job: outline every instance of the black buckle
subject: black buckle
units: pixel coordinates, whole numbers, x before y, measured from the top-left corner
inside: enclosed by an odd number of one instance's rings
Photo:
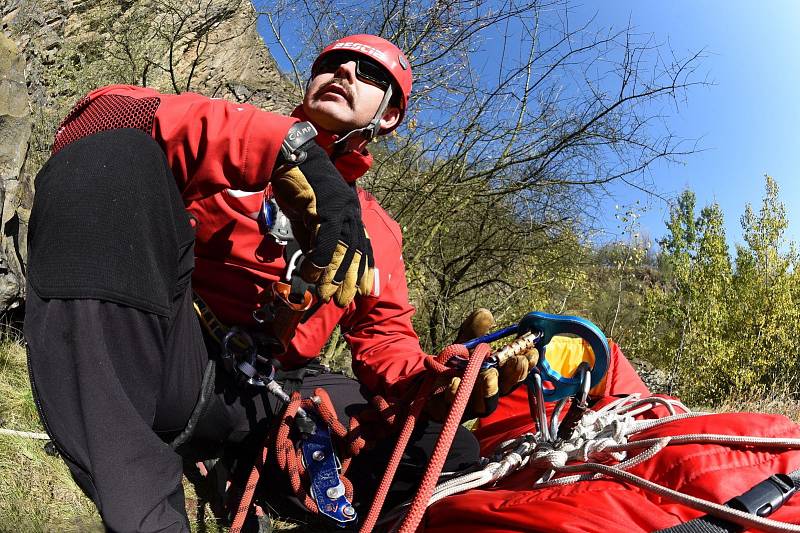
[[[762,517],[768,516],[784,504],[798,490],[792,479],[786,474],[775,474],[759,483],[741,495],[726,502],[727,506],[744,512]]]

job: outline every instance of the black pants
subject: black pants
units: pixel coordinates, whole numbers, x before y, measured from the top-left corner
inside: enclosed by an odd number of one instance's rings
[[[134,130],[116,130],[87,137],[64,148],[47,163],[36,179],[36,194],[29,235],[29,282],[25,326],[31,384],[42,421],[82,490],[94,501],[110,531],[189,531],[181,483],[182,457],[167,444],[184,427],[198,398],[203,371],[210,356],[191,304],[192,239],[188,220],[161,148],[148,136]],[[271,408],[258,392],[238,388],[221,369],[206,417],[198,425],[194,440],[211,448],[249,441],[268,424]],[[416,432],[399,475],[393,498],[397,500],[415,486],[442,426],[429,422]],[[304,382],[301,391],[306,395],[317,386],[326,386],[343,421],[366,404],[357,383],[340,375],[322,375]],[[393,444],[391,438],[353,462],[351,477],[368,499],[382,472]],[[457,470],[473,465],[478,459],[478,444],[469,432],[461,430],[444,469]]]

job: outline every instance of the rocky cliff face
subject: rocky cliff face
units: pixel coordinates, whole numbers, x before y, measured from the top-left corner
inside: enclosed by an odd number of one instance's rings
[[[127,83],[150,86],[165,92],[191,91],[241,102],[248,102],[270,111],[288,113],[300,99],[300,90],[280,74],[256,28],[257,17],[250,0],[0,0],[0,219],[0,313],[18,306],[24,301],[27,223],[33,196],[33,178],[49,155],[50,145],[59,121],[82,95],[96,87],[111,83]]]
[[[25,161],[31,130],[31,120],[27,90],[24,73],[26,62],[12,41],[0,33],[0,205],[2,209],[0,224],[0,307],[5,308],[18,304],[21,298],[24,285],[25,232],[30,205],[22,206],[22,200],[31,196],[23,191],[27,184],[20,187],[20,172]]]

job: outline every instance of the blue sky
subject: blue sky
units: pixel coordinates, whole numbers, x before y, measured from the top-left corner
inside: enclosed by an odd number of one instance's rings
[[[800,2],[786,0],[761,2],[672,0],[667,2],[650,2],[626,0],[612,0],[601,2],[587,2],[576,11],[577,16],[588,17],[596,13],[598,25],[622,27],[630,20],[641,33],[652,33],[660,41],[667,40],[677,53],[706,49],[708,57],[702,62],[714,86],[690,90],[687,104],[668,121],[676,133],[686,138],[700,138],[705,151],[685,158],[684,165],[659,165],[653,169],[652,177],[659,190],[673,195],[688,187],[696,192],[699,206],[716,200],[724,212],[729,243],[741,242],[740,217],[748,201],[757,207],[763,194],[763,174],[768,173],[778,181],[790,221],[787,237],[800,242],[800,114]],[[648,209],[642,216],[642,229],[655,238],[664,234],[668,209],[662,201],[622,187],[614,187],[620,203],[639,202]],[[614,218],[607,217],[608,230],[615,231]],[[613,212],[614,202],[608,201],[607,210]]]
[[[639,34],[652,34],[657,42],[665,42],[680,56],[703,49],[707,54],[700,68],[714,85],[692,89],[685,104],[674,110],[668,121],[673,132],[681,137],[700,140],[701,152],[685,157],[682,164],[657,164],[651,168],[651,177],[658,192],[671,197],[688,187],[697,193],[699,207],[716,200],[723,210],[729,243],[741,242],[740,218],[748,201],[757,207],[763,194],[763,174],[768,173],[777,179],[790,221],[787,237],[800,242],[800,125],[800,1],[778,0],[755,3],[738,0],[691,1],[687,0],[651,1],[605,0],[575,4],[572,19],[576,25],[595,16],[595,28],[608,27],[623,29],[630,22]],[[614,214],[614,205],[634,205],[641,213],[641,231],[655,239],[664,236],[668,207],[662,200],[619,184],[610,188],[615,197],[602,204],[602,221],[607,232],[600,240],[613,240],[618,229]],[[272,47],[281,67],[286,67],[279,50]],[[270,45],[274,43],[263,26],[262,31]]]

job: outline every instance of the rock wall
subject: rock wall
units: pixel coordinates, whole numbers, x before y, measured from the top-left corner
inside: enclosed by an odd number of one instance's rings
[[[22,298],[24,283],[25,241],[29,207],[21,205],[21,200],[26,197],[20,187],[20,174],[26,157],[31,131],[31,121],[28,94],[24,73],[25,61],[14,43],[0,32],[0,205],[2,209],[0,221],[0,310],[19,305]]]
[[[191,91],[240,102],[248,102],[269,111],[289,113],[300,99],[300,91],[280,73],[256,28],[257,17],[250,0],[0,0],[0,222],[0,314],[18,306],[24,301],[27,223],[34,193],[33,179],[47,157],[57,124],[76,100],[92,88],[111,83],[130,83],[150,86],[165,92]]]

